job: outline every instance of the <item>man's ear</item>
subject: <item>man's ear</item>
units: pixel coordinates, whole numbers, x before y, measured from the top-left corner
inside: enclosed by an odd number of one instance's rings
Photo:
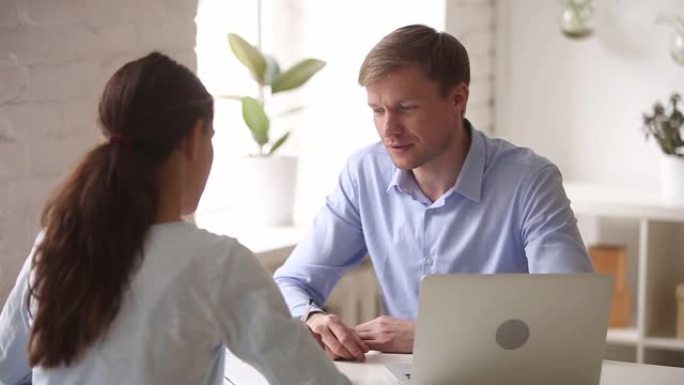
[[[456,110],[458,110],[463,116],[465,113],[469,96],[469,88],[468,83],[462,82],[452,88],[449,96],[453,106]]]
[[[204,126],[204,121],[200,119],[196,121],[192,128],[185,136],[183,140],[184,152],[189,159],[193,160],[197,158],[201,147],[201,143]]]

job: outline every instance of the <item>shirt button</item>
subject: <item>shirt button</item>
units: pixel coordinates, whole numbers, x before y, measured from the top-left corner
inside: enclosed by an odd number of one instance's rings
[[[428,257],[425,262],[427,262],[425,263],[429,266],[432,266],[434,262],[432,258]]]

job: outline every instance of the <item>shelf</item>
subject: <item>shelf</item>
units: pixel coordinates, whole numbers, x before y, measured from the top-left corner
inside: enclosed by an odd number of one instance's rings
[[[671,337],[648,337],[644,339],[644,346],[650,348],[657,348],[676,351],[680,351],[684,352],[684,340]]]
[[[231,220],[234,216],[230,215],[230,211],[217,211],[215,212],[195,215],[194,220],[198,227],[220,235],[226,235],[236,238],[241,243],[257,254],[266,253],[295,246],[304,237],[307,227],[294,225],[288,226],[278,226],[258,225],[246,222]]]
[[[671,202],[664,199],[658,190],[652,190],[619,186],[573,183],[566,183],[564,186],[572,207],[576,214],[583,214],[598,215],[619,218],[646,218],[657,220],[680,222],[684,221],[684,202]]]
[[[639,342],[640,338],[636,328],[609,328],[607,334],[606,339],[607,343],[614,345],[636,346]],[[642,339],[643,346],[647,348],[654,348],[677,351],[684,351],[684,340],[671,337],[647,337]]]
[[[606,338],[606,356],[646,363],[679,366],[684,366],[684,340],[673,338],[676,319],[675,287],[684,281],[684,248],[680,245],[684,235],[684,201],[675,202],[664,198],[659,191],[648,186],[630,187],[568,183],[564,186],[577,220],[584,240],[590,240],[589,244],[598,243],[623,245],[627,250],[627,284],[634,295],[633,327],[623,329],[613,328],[608,330]]]
[[[639,335],[638,330],[634,327],[629,328],[609,328],[606,337],[606,341],[611,344],[627,345],[634,346],[636,345],[639,339]]]

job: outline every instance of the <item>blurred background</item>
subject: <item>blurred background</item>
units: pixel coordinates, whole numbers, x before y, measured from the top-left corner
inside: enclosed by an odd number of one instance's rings
[[[243,185],[238,176],[240,161],[257,149],[242,118],[239,102],[218,95],[257,95],[256,83],[229,50],[227,33],[237,33],[266,53],[276,56],[284,69],[309,56],[325,61],[327,65],[300,89],[279,96],[268,106],[277,112],[304,105],[303,111],[272,121],[273,132],[292,131],[290,138],[278,153],[298,158],[292,221],[285,226],[308,226],[334,185],[348,155],[377,139],[364,89],[357,84],[358,69],[366,53],[383,36],[402,25],[422,23],[455,35],[470,53],[472,76],[467,116],[477,129],[532,149],[558,164],[568,184],[609,187],[654,198],[660,189],[661,152],[653,140],[644,140],[642,114],[651,112],[656,100],[666,104],[673,91],[684,92],[684,60],[677,62],[677,33],[684,34],[676,19],[684,17],[683,0],[421,0],[366,0],[326,1],[304,0],[61,0],[0,0],[0,299],[3,303],[39,229],[39,215],[46,197],[86,150],[101,140],[96,123],[96,103],[106,81],[121,64],[157,49],[195,70],[216,99],[214,167],[196,217],[227,223],[228,228],[238,227],[245,218],[235,215],[244,203],[235,197]],[[582,232],[587,244],[608,242],[623,245],[627,253],[627,280],[636,294],[647,284],[638,271],[646,256],[643,220],[650,214],[603,218],[590,210],[579,214]],[[684,281],[684,249],[681,245],[683,209],[677,205],[665,207],[678,214],[665,219],[669,253],[677,278]],[[643,324],[633,321],[639,342],[646,333]],[[676,361],[683,361],[684,345],[675,345]],[[633,310],[635,319],[646,317],[646,310]],[[634,297],[632,309],[648,306]],[[659,205],[658,197],[646,204]],[[617,193],[605,201],[622,198]]]

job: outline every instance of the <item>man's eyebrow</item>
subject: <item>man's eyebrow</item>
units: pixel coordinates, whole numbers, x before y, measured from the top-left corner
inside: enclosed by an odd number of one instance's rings
[[[396,106],[404,104],[414,104],[418,102],[415,100],[407,99],[403,99],[405,100],[399,100],[388,105],[391,106]],[[381,107],[382,105],[370,102],[367,102],[368,106],[373,107]]]

